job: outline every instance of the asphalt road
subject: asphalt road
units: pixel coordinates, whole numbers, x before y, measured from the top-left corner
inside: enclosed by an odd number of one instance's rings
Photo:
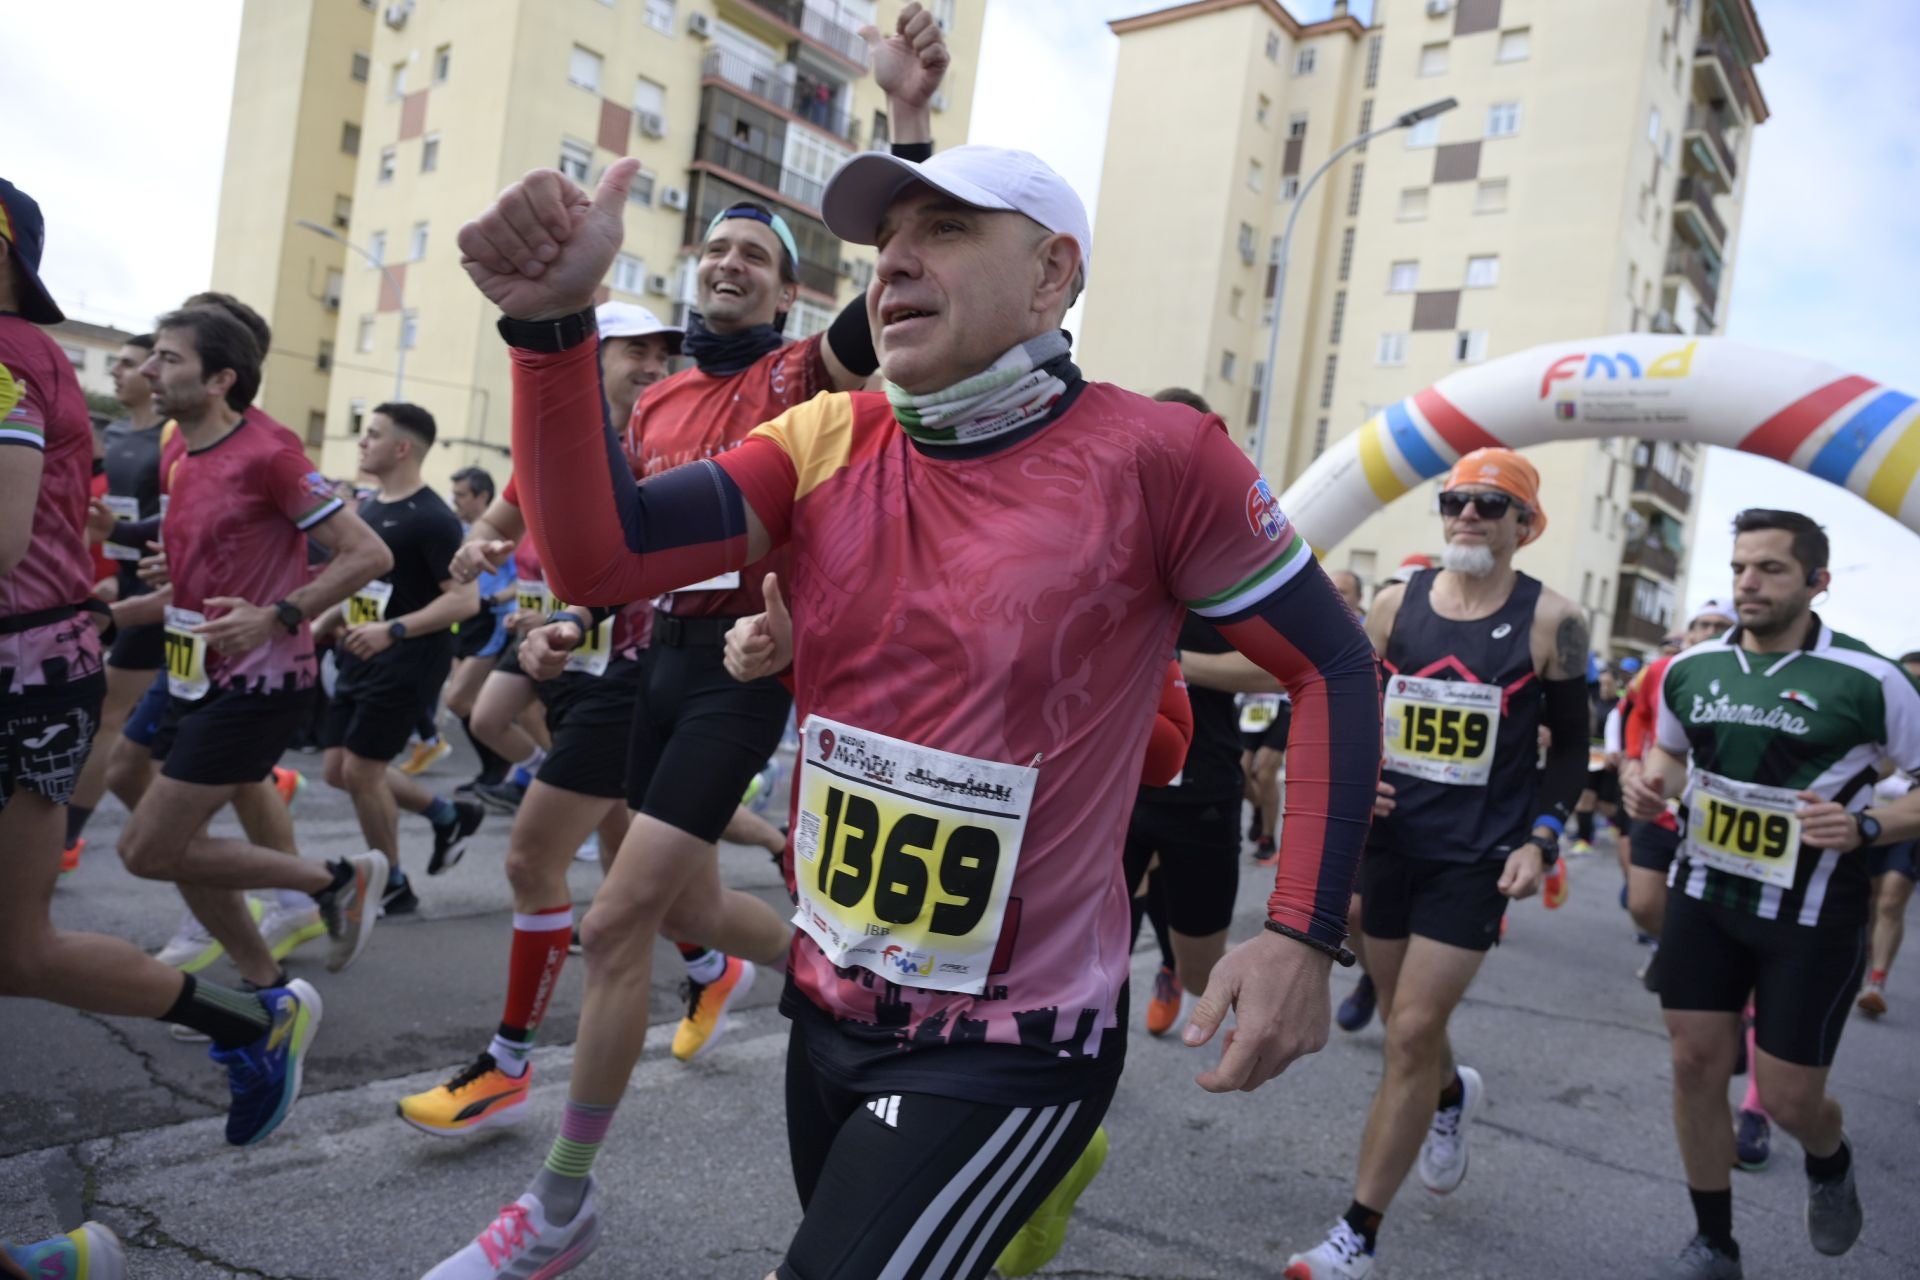
[[[345,975],[326,975],[317,946],[295,954],[290,967],[322,988],[327,1009],[300,1103],[279,1133],[257,1149],[228,1149],[221,1140],[224,1081],[202,1048],[174,1042],[160,1024],[102,1018],[37,1003],[0,1000],[0,1238],[35,1239],[94,1216],[128,1242],[134,1280],[247,1277],[317,1280],[412,1280],[472,1236],[538,1167],[559,1121],[578,1009],[580,966],[565,971],[541,1042],[528,1123],[461,1143],[424,1137],[395,1119],[394,1099],[432,1083],[484,1046],[498,1011],[510,919],[502,866],[507,822],[490,817],[461,867],[436,881],[417,876],[420,916],[382,924],[366,957]],[[1458,1057],[1483,1071],[1489,1091],[1465,1185],[1443,1200],[1410,1184],[1387,1215],[1375,1276],[1593,1279],[1644,1276],[1690,1236],[1693,1224],[1670,1127],[1670,1070],[1656,1002],[1631,977],[1641,957],[1616,896],[1620,873],[1609,855],[1574,861],[1571,902],[1555,913],[1525,902],[1452,1025]],[[1347,1204],[1364,1113],[1380,1071],[1379,1025],[1334,1042],[1255,1094],[1214,1097],[1191,1083],[1210,1055],[1133,1031],[1126,1074],[1107,1121],[1113,1151],[1047,1276],[1106,1280],[1277,1277],[1289,1253],[1315,1243]],[[725,1040],[696,1065],[676,1065],[663,1047],[677,1013],[677,958],[663,945],[653,1006],[657,1033],[599,1163],[606,1234],[584,1277],[758,1280],[777,1262],[798,1217],[785,1151],[780,1084],[786,1025],[773,1008],[778,976],[764,975]],[[1892,1278],[1920,1276],[1920,957],[1910,956],[1892,980],[1893,1013],[1878,1025],[1853,1017],[1832,1078],[1855,1142],[1867,1227],[1848,1257],[1820,1259],[1805,1240],[1800,1151],[1781,1134],[1769,1169],[1735,1176],[1736,1226],[1750,1277]],[[173,890],[130,878],[111,852],[122,817],[111,801],[94,820],[87,857],[56,895],[56,919],[158,947],[178,920]],[[333,855],[359,847],[349,804],[315,781],[295,815],[306,855]],[[761,851],[726,848],[722,865],[732,884],[783,901],[775,872]],[[1272,873],[1245,868],[1236,937],[1255,929]],[[420,868],[429,842],[423,822],[403,822],[405,860]],[[591,896],[599,871],[578,862],[571,878],[578,902]],[[434,775],[446,787],[465,774],[455,760]],[[317,777],[317,758],[293,755],[288,762]],[[1137,992],[1156,962],[1136,955]],[[1336,998],[1354,979],[1337,972]]]

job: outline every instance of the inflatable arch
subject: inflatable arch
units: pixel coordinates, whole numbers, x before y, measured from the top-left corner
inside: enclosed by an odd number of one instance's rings
[[[1460,455],[1485,445],[1512,447],[1619,436],[1716,445],[1768,457],[1848,489],[1920,533],[1920,406],[1915,397],[1819,361],[1715,338],[1632,333],[1583,341],[1544,345],[1463,370],[1381,411],[1321,455],[1281,497],[1281,508],[1312,545],[1324,550],[1346,538],[1369,516],[1423,481],[1444,473]]]

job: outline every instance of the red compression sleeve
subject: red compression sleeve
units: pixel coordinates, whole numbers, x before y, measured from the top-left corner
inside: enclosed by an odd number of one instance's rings
[[[1179,664],[1177,660],[1170,663],[1163,685],[1155,722],[1151,731],[1142,772],[1142,784],[1150,786],[1166,786],[1183,769],[1193,734],[1193,714]]]

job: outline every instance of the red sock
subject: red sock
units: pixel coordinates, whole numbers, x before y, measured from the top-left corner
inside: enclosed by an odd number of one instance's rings
[[[540,1022],[568,953],[572,920],[570,904],[529,914],[514,913],[508,986],[501,1027],[502,1035],[530,1041]]]
[[[1887,976],[1888,970],[1884,969],[1875,969],[1870,972],[1869,979],[1870,982],[1877,985],[1884,985]]]

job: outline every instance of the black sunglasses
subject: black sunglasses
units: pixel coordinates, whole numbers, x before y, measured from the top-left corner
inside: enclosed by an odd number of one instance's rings
[[[1449,518],[1457,518],[1464,513],[1470,503],[1481,518],[1491,521],[1501,520],[1515,507],[1526,509],[1518,500],[1505,493],[1476,493],[1453,491],[1443,491],[1438,496],[1438,504],[1441,514]]]

